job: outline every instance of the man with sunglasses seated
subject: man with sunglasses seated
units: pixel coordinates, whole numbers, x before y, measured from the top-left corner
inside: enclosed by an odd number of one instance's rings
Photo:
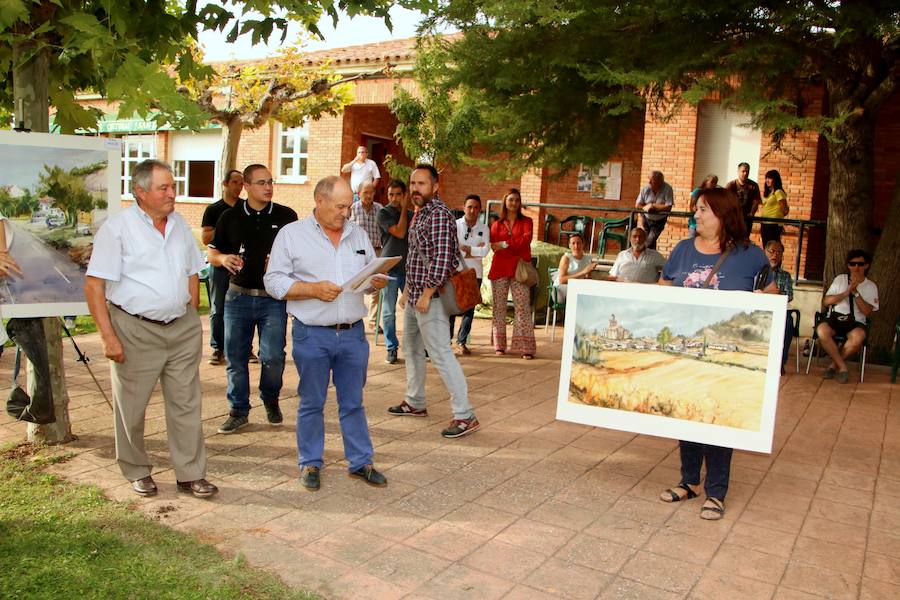
[[[836,277],[827,291],[822,305],[833,308],[828,318],[819,323],[816,331],[822,347],[833,361],[823,374],[825,379],[835,378],[840,383],[848,382],[848,370],[845,359],[859,351],[865,342],[867,320],[873,312],[879,310],[878,292],[876,284],[865,277],[871,262],[870,256],[865,250],[855,249],[849,251],[847,257],[848,273],[840,274]],[[839,349],[834,339],[835,335],[847,337],[843,349]]]

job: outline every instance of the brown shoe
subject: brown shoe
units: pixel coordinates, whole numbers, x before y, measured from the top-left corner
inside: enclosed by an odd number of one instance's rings
[[[206,498],[218,493],[218,488],[205,479],[199,479],[193,481],[185,482],[177,481],[177,487],[178,491],[190,493],[199,498]]]
[[[136,494],[146,497],[157,495],[158,489],[151,475],[140,479],[136,480],[132,482],[132,488]]]
[[[461,343],[457,343],[455,349],[455,354],[465,356],[471,355],[471,350],[466,346],[468,345]]]
[[[208,364],[214,366],[218,366],[224,363],[225,361],[223,352],[218,350],[214,350],[210,356],[208,360]]]

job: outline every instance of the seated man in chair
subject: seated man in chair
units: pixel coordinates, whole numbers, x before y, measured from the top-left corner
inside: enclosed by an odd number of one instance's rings
[[[836,275],[823,300],[824,307],[833,307],[831,314],[817,326],[816,332],[822,347],[833,361],[823,374],[826,379],[835,378],[841,383],[848,382],[848,370],[845,359],[859,351],[865,342],[867,320],[873,312],[879,310],[878,292],[876,284],[865,277],[871,262],[870,254],[863,250],[855,249],[849,251],[847,257],[848,273]],[[847,337],[843,349],[839,349],[834,339],[834,335]]]

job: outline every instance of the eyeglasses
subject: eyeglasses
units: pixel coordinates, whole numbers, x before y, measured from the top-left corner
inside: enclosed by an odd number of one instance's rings
[[[779,249],[777,249],[771,248],[766,250],[766,253],[774,255],[779,254],[783,254],[785,250]]]
[[[848,266],[853,267],[862,267],[867,266],[865,262],[858,261],[854,261],[852,262],[848,262]]]
[[[468,240],[470,236],[472,229],[472,227],[467,226],[467,231],[464,237],[464,240]]]
[[[265,186],[271,186],[275,183],[273,179],[269,179],[267,180],[259,180],[251,182],[252,185]]]

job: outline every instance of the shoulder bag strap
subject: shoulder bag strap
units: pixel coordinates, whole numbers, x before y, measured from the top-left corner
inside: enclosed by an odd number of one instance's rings
[[[704,288],[708,288],[712,279],[718,271],[726,258],[730,253],[732,248],[730,245],[720,256],[716,263],[714,264],[713,268],[709,274],[701,287]]]

